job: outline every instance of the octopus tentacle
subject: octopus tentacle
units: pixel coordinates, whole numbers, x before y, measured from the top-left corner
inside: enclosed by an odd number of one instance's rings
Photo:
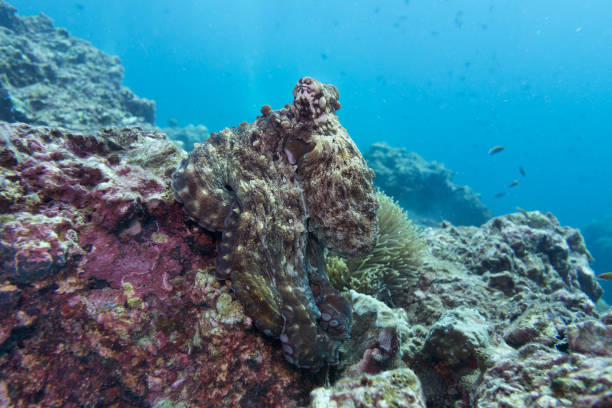
[[[266,334],[281,339],[284,357],[294,365],[316,371],[325,365],[337,364],[340,341],[349,337],[352,318],[350,304],[331,286],[327,277],[323,255],[325,247],[347,254],[364,253],[375,244],[377,203],[372,181],[373,174],[336,116],[335,111],[340,108],[338,91],[333,85],[323,84],[310,77],[303,77],[293,90],[294,103],[276,112],[265,106],[255,122],[214,134],[205,142],[197,146],[175,172],[172,183],[177,201],[182,202],[186,213],[205,228],[221,232],[216,262],[218,279],[231,279],[234,292],[257,327]]]

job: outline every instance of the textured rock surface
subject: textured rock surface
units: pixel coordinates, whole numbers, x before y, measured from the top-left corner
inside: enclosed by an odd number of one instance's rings
[[[189,221],[171,196],[170,176],[185,154],[161,134],[136,128],[103,130],[93,136],[61,130],[0,123],[0,212],[0,406],[171,406],[178,401],[186,406],[293,406],[306,404],[312,381],[286,364],[279,346],[259,335],[226,285],[214,279],[214,238]]]
[[[102,126],[123,126],[139,124],[154,124],[155,104],[151,101],[139,98],[121,84],[123,79],[123,69],[118,58],[104,53],[87,42],[70,36],[66,30],[54,27],[52,21],[42,13],[32,18],[15,16],[15,9],[3,0],[0,0],[0,120],[11,122],[17,121],[40,125],[58,126],[74,129],[96,129]]]
[[[408,152],[402,148],[393,148],[384,143],[374,143],[364,155],[369,165],[376,173],[375,184],[392,197],[399,201],[400,206],[406,210],[413,221],[425,225],[436,225],[445,220],[457,225],[481,225],[493,215],[480,200],[479,196],[466,186],[458,186],[451,181],[453,173],[438,162],[427,162],[417,154]]]
[[[469,308],[477,312],[479,324],[455,324],[447,329],[466,345],[468,359],[457,359],[456,354],[448,355],[448,348],[438,350],[429,343],[418,353],[405,359],[421,380],[430,407],[445,407],[458,401],[477,407],[500,406],[530,406],[531,397],[540,390],[538,384],[520,383],[520,387],[507,389],[516,400],[514,404],[507,402],[504,392],[491,392],[496,383],[505,388],[506,378],[513,376],[500,369],[491,374],[493,367],[506,361],[543,379],[550,377],[552,364],[540,367],[537,359],[522,358],[521,349],[540,346],[551,359],[564,359],[568,361],[566,368],[578,376],[583,375],[593,378],[596,369],[574,364],[567,354],[573,323],[595,321],[598,317],[594,302],[602,293],[589,266],[590,257],[577,230],[560,226],[553,215],[531,212],[513,214],[493,219],[480,227],[455,227],[445,223],[441,229],[429,228],[423,232],[431,252],[430,259],[425,262],[420,281],[407,295],[410,300],[404,307],[410,324],[420,324],[428,328],[430,340],[447,315],[445,311]],[[546,395],[551,406],[566,406],[562,399],[576,403],[584,397],[581,391],[575,390],[561,397],[552,392]],[[607,332],[598,326],[593,330],[584,332],[589,339],[579,344],[599,344],[598,348],[583,351],[584,355],[594,356],[605,341],[592,338]],[[477,327],[484,325],[488,330],[479,330],[478,341],[469,341]],[[515,382],[520,382],[521,375],[516,374]]]
[[[351,290],[346,294],[353,307],[354,321],[350,339],[343,343],[341,350],[343,357],[336,374],[350,377],[362,374],[376,374],[384,370],[405,367],[403,360],[415,355],[423,346],[427,331],[425,327],[418,325],[408,325],[408,318],[405,311],[399,308],[393,309],[373,297]]]
[[[253,123],[215,133],[191,153],[174,175],[173,185],[178,200],[184,204],[186,212],[205,228],[223,233],[216,265],[218,276],[231,278],[233,288],[258,328],[267,334],[281,339],[287,360],[301,367],[316,371],[325,364],[338,364],[338,340],[348,339],[352,317],[349,303],[329,284],[323,255],[326,248],[348,255],[364,254],[374,246],[376,238],[376,213],[378,204],[372,182],[373,175],[345,129],[340,124],[335,112],[339,109],[338,92],[334,85],[322,84],[308,76],[299,80],[293,91],[294,103],[276,112],[264,105],[261,116]]]
[[[530,344],[519,349],[517,355],[499,360],[486,372],[474,392],[472,400],[475,407],[547,407],[602,408],[612,406],[612,358],[594,357],[576,353],[568,354],[562,353],[538,344]]]
[[[437,322],[431,326],[425,342],[425,352],[430,356],[438,360],[443,360],[451,365],[455,365],[472,360],[476,360],[478,354],[484,354],[484,350],[490,347],[489,340],[489,334],[485,319],[475,310],[465,307],[461,307],[445,311]]]
[[[406,366],[412,368],[419,378],[429,407],[467,406],[480,407],[548,406],[553,407],[580,406],[607,406],[609,399],[609,351],[612,339],[610,314],[598,319],[594,301],[602,293],[589,266],[590,257],[578,231],[560,225],[552,215],[532,212],[513,214],[496,218],[480,227],[454,227],[447,223],[440,228],[427,228],[423,234],[430,252],[425,259],[418,283],[406,289],[405,302],[400,309],[393,309],[367,296],[351,292],[348,296],[354,308],[353,338],[343,345],[343,359],[338,371],[345,377],[377,373]],[[540,350],[535,356],[527,350]]]
[[[354,378],[348,378],[338,381],[333,387],[326,389],[320,388],[313,391],[311,396],[312,400],[311,404],[312,408],[338,408],[367,407],[382,408],[386,407],[409,408],[425,408],[426,406],[418,378],[410,369],[404,368],[386,371],[377,375],[364,375]]]

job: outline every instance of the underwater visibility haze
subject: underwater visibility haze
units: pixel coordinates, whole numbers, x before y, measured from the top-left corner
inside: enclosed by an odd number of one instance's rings
[[[139,0],[0,0],[0,269],[0,406],[242,406],[569,407],[612,407],[612,162],[612,7],[606,0],[528,1],[490,0],[253,1]]]

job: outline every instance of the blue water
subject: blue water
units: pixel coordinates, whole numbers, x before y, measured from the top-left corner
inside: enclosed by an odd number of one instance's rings
[[[418,152],[428,160],[439,160],[456,172],[455,182],[471,186],[496,215],[516,211],[516,206],[553,212],[563,224],[579,227],[595,218],[612,214],[611,128],[612,102],[612,6],[608,0],[565,0],[561,1],[473,0],[284,1],[110,0],[12,0],[22,16],[44,12],[73,35],[84,38],[105,51],[119,56],[126,69],[125,84],[139,95],[157,101],[157,124],[164,127],[169,118],[176,118],[180,124],[203,123],[213,131],[254,119],[264,103],[278,109],[291,101],[291,90],[297,79],[306,74],[338,86],[343,106],[338,116],[363,151],[372,143],[380,140]],[[488,148],[501,144],[507,148],[500,155],[488,156]],[[510,190],[506,185],[519,178],[520,184]],[[494,194],[504,191],[508,195],[497,200]],[[523,167],[527,175],[522,178],[518,167]]]

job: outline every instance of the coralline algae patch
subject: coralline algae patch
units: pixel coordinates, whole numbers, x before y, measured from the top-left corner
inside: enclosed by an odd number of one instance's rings
[[[268,335],[280,338],[286,359],[300,367],[317,371],[326,364],[338,364],[338,343],[349,336],[352,317],[350,305],[328,282],[323,255],[326,247],[346,255],[365,254],[375,243],[377,202],[372,182],[373,174],[346,131],[339,122],[335,112],[339,107],[337,88],[306,77],[299,80],[293,92],[294,103],[276,111],[266,105],[255,122],[213,134],[193,151],[174,174],[173,184],[177,200],[183,203],[186,212],[205,228],[223,232],[216,263],[218,278],[231,278],[233,289],[258,328]]]

